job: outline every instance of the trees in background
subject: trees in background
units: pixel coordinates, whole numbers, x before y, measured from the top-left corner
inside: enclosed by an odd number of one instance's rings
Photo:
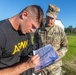
[[[74,29],[71,24],[69,27],[65,28],[65,33],[68,34],[76,34],[76,26]]]

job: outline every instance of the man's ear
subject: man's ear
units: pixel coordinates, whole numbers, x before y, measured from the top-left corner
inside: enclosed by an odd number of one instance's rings
[[[23,14],[24,16],[28,16],[28,12],[26,11],[24,11]]]
[[[28,13],[29,12],[25,11],[23,12],[22,13],[22,19],[24,19],[28,17]]]

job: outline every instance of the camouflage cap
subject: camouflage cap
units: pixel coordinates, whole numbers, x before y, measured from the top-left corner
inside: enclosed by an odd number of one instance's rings
[[[60,10],[60,8],[52,4],[51,3],[48,7],[48,9],[46,13],[46,15],[53,18],[57,18],[58,13]]]

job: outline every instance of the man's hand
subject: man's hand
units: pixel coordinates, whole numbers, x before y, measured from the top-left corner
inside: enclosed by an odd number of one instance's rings
[[[59,57],[55,62],[59,61],[59,59],[60,61],[62,57],[62,53],[58,50],[55,52],[57,53]]]
[[[35,54],[37,55],[32,56],[27,62],[29,64],[29,68],[33,68],[37,66],[39,63],[40,59],[39,55]]]

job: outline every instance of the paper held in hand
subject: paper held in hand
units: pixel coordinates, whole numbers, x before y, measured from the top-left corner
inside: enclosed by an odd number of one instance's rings
[[[40,56],[40,62],[38,66],[34,68],[34,72],[37,72],[46,67],[52,64],[56,61],[56,58],[57,60],[59,56],[57,54],[53,48],[50,44],[47,45],[39,49],[35,50],[33,50],[33,53],[34,55],[37,54]]]

